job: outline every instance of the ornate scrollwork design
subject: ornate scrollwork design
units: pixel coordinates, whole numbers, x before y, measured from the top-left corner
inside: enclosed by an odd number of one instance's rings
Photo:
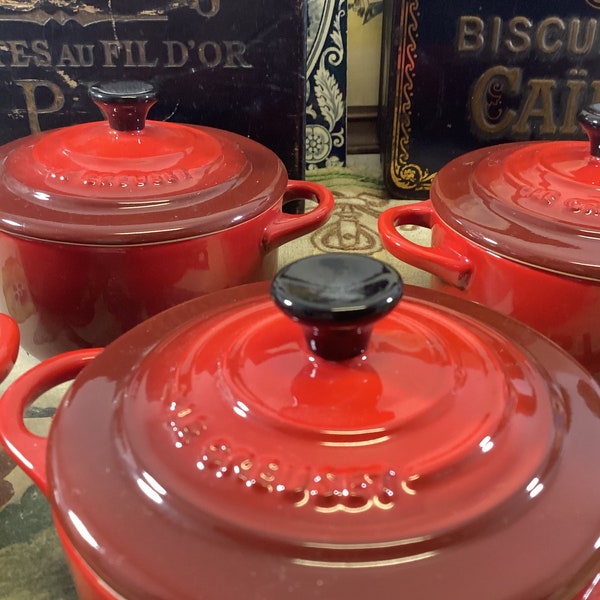
[[[396,184],[400,189],[418,191],[429,190],[433,179],[436,174],[435,172],[430,172],[428,169],[422,168],[419,165],[412,163],[400,165],[398,172],[399,178]]]
[[[394,183],[399,190],[426,191],[430,189],[432,179],[436,174],[409,161],[409,148],[411,128],[411,121],[415,66],[417,56],[418,18],[419,0],[407,0],[403,5],[400,28],[403,41],[400,54],[400,70],[397,82],[396,97],[401,99],[394,119],[393,130],[393,139],[397,141],[393,150],[392,171],[391,175]]]
[[[306,160],[309,170],[320,166],[334,166],[338,161],[337,157],[330,155],[332,148],[343,148],[345,143],[345,106],[344,93],[336,76],[336,69],[343,65],[345,58],[345,47],[342,22],[346,15],[345,0],[339,0],[336,4],[336,9],[331,15],[330,28],[327,35],[327,45],[322,48],[314,72],[308,72],[307,91],[307,117],[315,122],[307,124],[306,147]]]

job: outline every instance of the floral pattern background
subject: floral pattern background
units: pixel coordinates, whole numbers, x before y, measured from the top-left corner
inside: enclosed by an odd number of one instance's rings
[[[346,0],[308,0],[307,53],[307,68],[306,91],[307,98],[305,154],[307,170],[325,167],[344,166],[346,161],[346,85],[347,81],[346,64],[347,47],[346,42],[347,20],[347,7]]]

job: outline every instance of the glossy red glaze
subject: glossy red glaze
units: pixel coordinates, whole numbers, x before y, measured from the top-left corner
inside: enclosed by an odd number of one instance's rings
[[[312,184],[301,182],[297,187],[303,190],[312,189],[320,195],[321,204],[311,212],[301,216],[283,213],[279,204],[248,222],[214,234],[171,243],[125,246],[67,244],[23,238],[0,232],[0,262],[2,269],[3,294],[0,298],[0,308],[14,317],[21,327],[23,348],[39,359],[76,348],[105,345],[136,324],[173,305],[210,292],[248,282],[270,279],[277,268],[277,246],[316,228],[327,219],[333,208],[333,200],[329,193]],[[289,189],[294,191],[296,184],[291,181]]]
[[[20,341],[20,336],[18,327],[15,321],[10,317],[0,313],[0,382],[3,381],[10,372],[16,361],[18,356]]]
[[[379,232],[385,248],[398,259],[431,273],[433,288],[486,305],[504,314],[510,315],[533,327],[563,347],[594,374],[600,374],[600,320],[597,315],[600,304],[600,281],[589,280],[547,271],[508,259],[473,243],[453,230],[440,217],[430,200],[418,203],[392,208],[379,215]],[[420,246],[405,238],[397,227],[403,225],[415,225],[431,228],[431,247]]]
[[[47,447],[47,437],[32,434],[23,421],[23,416],[27,407],[48,390],[75,377],[87,363],[98,355],[101,349],[82,349],[59,355],[42,362],[35,366],[31,371],[15,380],[7,390],[0,403],[0,419],[3,431],[7,433],[7,438],[0,432],[0,441],[13,437],[20,440],[18,456],[18,462],[21,467],[32,479],[45,495],[50,495],[46,473]],[[14,453],[14,448],[8,453]]]
[[[312,231],[325,222],[333,210],[333,195],[319,183],[288,181],[283,164],[270,150],[243,136],[210,128],[144,120],[149,106],[146,87],[137,101],[105,101],[103,107],[110,120],[64,128],[15,141],[0,148],[0,263],[2,286],[0,309],[12,315],[21,327],[23,347],[39,359],[78,347],[103,346],[140,321],[175,304],[225,287],[272,278],[277,265],[278,246]],[[286,201],[301,198],[316,201],[316,207],[305,214],[288,214],[282,209]],[[136,112],[136,102],[143,106]]]
[[[73,580],[79,600],[123,600],[123,596],[117,595],[88,565],[77,552],[59,524],[55,520],[55,524]]]
[[[590,156],[588,143],[582,142],[552,142],[515,143],[483,148],[456,158],[441,169],[432,184],[431,201],[441,218],[460,235],[489,250],[511,259],[550,271],[592,279],[600,280],[600,256],[596,249],[600,238],[598,184],[600,180],[600,159]]]
[[[441,169],[433,182],[429,201],[388,209],[379,216],[379,231],[385,248],[399,259],[433,274],[432,287],[487,305],[531,325],[561,345],[594,373],[600,373],[600,321],[597,316],[600,299],[600,198],[597,193],[600,182],[600,159],[590,152],[590,144],[583,142],[553,142],[507,143],[483,148],[456,158]],[[431,247],[422,247],[407,240],[398,229],[399,225],[415,225],[430,228],[432,233]],[[597,133],[593,128],[591,147],[595,148]]]
[[[215,293],[169,309],[128,332],[84,366],[55,414],[41,475],[82,598],[281,598],[345,600],[361,588],[383,597],[393,595],[419,600],[443,597],[454,600],[552,597],[571,600],[587,598],[600,567],[600,474],[596,458],[600,443],[600,387],[573,359],[533,330],[484,307],[437,292],[409,287],[400,305],[374,325],[367,351],[354,358],[335,362],[322,359],[307,348],[301,326],[288,319],[270,302],[266,284],[253,284]],[[73,353],[28,372],[0,400],[0,437],[18,460],[26,462],[34,437],[15,424],[37,392],[56,382],[62,363],[66,380],[92,355]]]

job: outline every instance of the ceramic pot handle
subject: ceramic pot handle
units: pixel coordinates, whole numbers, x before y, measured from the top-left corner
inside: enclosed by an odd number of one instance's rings
[[[284,267],[276,274],[271,285],[271,295],[276,305],[293,320],[301,325],[309,348],[319,356],[328,360],[346,360],[363,353],[367,347],[374,323],[391,311],[401,298],[403,285],[399,274],[389,265],[365,255],[346,253],[325,253],[298,260]]]
[[[16,322],[10,317],[0,313],[0,383],[4,380],[10,372],[16,361],[18,356],[20,340],[20,333]]]
[[[334,205],[333,193],[324,186],[315,182],[310,182],[299,180],[289,180],[284,196],[287,200],[301,199],[310,199],[315,201],[319,204],[313,209],[303,214],[292,214],[281,212],[265,229],[262,241],[263,250],[269,251],[285,243],[315,230],[327,221],[333,211]]]
[[[105,115],[111,128],[118,131],[128,131],[137,132],[144,129],[147,114],[151,106],[156,103],[156,88],[151,84],[146,82],[134,80],[125,80],[102,83],[94,85],[89,88],[90,97]]]
[[[592,157],[600,158],[600,102],[589,106],[580,113],[578,118],[581,125],[588,136],[590,144],[590,153]]]
[[[48,491],[46,463],[47,438],[31,433],[24,423],[24,415],[26,408],[44,393],[56,386],[73,379],[86,364],[100,353],[100,348],[77,350],[53,357],[40,363],[22,375],[9,386],[0,399],[0,440],[9,454],[48,498]]]
[[[382,212],[378,220],[378,230],[384,246],[393,256],[406,263],[435,275],[447,283],[461,289],[467,288],[472,270],[472,266],[469,258],[459,253],[455,249],[443,246],[437,247],[425,247],[410,241],[403,236],[396,228],[401,225],[414,225],[431,229],[435,222],[436,215],[430,200],[391,208]]]

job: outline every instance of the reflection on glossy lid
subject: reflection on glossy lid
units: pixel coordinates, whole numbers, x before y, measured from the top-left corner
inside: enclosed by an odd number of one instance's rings
[[[155,101],[155,91],[148,83],[134,82],[113,82],[89,88],[91,96],[105,114],[106,120],[63,128],[15,141],[0,148],[0,228],[10,232],[37,238],[84,243],[144,243],[178,239],[215,232],[247,220],[261,213],[279,199],[287,182],[284,166],[271,151],[248,138],[216,129],[164,122],[146,121],[146,115]]]
[[[322,579],[327,598],[347,598],[355,582],[377,581],[388,593],[413,598],[493,599],[546,597],[560,586],[584,585],[591,562],[598,566],[595,543],[600,537],[600,470],[595,467],[600,435],[598,386],[571,358],[533,331],[481,307],[425,290],[411,289],[395,308],[403,286],[392,268],[365,256],[336,254],[306,258],[283,269],[272,284],[275,306],[264,285],[229,290],[171,310],[127,334],[84,371],[56,417],[51,459],[56,508],[78,551],[122,593],[141,585],[144,597],[160,596],[161,589],[175,590],[172,597],[191,598],[198,586],[216,587],[205,575],[241,569],[231,585],[238,592],[252,584],[253,598],[281,598],[287,582],[301,598],[314,597],[314,578]],[[323,339],[364,340],[364,327],[370,328],[367,345],[343,359],[330,360],[319,354]],[[69,520],[75,513],[97,542],[95,548]],[[123,570],[113,557],[126,555],[136,567]],[[204,566],[197,572],[185,569],[189,555]],[[98,495],[119,500],[118,511],[108,502],[88,501]],[[360,312],[359,319],[336,318],[332,312]],[[284,583],[269,583],[274,573],[286,571]],[[575,501],[580,525],[575,528],[570,519]],[[320,290],[317,297],[306,296],[310,287]]]
[[[521,262],[545,269],[592,279],[600,279],[600,162],[598,151],[600,105],[594,105],[580,115],[580,119],[590,138],[589,142],[564,141],[509,143],[473,151],[452,161],[440,171],[432,187],[431,198],[436,210],[443,220],[462,235],[496,253]]]

